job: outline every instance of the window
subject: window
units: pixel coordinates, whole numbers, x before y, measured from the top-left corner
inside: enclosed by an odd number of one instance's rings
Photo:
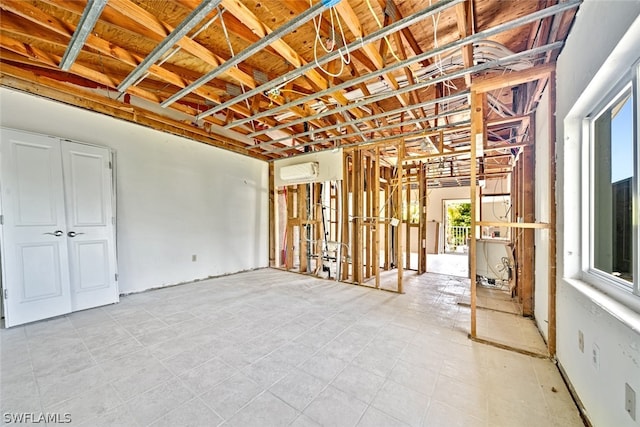
[[[591,164],[590,173],[590,227],[591,231],[589,239],[590,259],[588,274],[640,295],[638,274],[639,246],[638,226],[640,194],[639,190],[640,168],[638,158],[639,154],[638,119],[638,66],[630,76],[614,91],[605,98],[601,107],[594,112],[589,119]]]

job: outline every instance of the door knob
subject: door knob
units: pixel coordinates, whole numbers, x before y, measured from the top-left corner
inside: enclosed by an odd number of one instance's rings
[[[70,231],[67,233],[68,237],[72,238],[78,236],[76,235],[86,234],[81,232],[77,233],[74,231]]]
[[[43,233],[47,235],[52,235],[58,237],[62,236],[64,234],[63,231],[59,230],[56,230],[56,231],[52,233],[51,232]]]

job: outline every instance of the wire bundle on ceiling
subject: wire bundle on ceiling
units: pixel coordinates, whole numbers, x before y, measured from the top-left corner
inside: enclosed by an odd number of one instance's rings
[[[332,77],[338,77],[343,73],[345,65],[351,64],[351,57],[343,27],[335,7],[330,7],[329,11],[331,27],[331,35],[324,43],[320,34],[322,18],[322,14],[320,14],[317,23],[314,17],[313,22],[315,30],[314,45],[313,51],[314,55],[314,59],[316,66],[326,74]],[[333,73],[323,68],[318,61],[318,46],[319,44],[326,53],[332,53],[337,47],[340,57],[341,66],[339,73]],[[340,34],[340,38],[337,38],[336,29],[336,21]],[[310,6],[313,5],[310,0]]]

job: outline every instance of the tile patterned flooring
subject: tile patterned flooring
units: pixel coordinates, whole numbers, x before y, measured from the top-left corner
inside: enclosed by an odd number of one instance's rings
[[[431,274],[407,277],[404,295],[322,280],[276,270],[265,269],[122,297],[120,303],[0,331],[0,406],[5,424],[8,414],[70,414],[73,426],[334,426],[583,426],[577,411],[555,366],[549,360],[537,359],[467,340],[469,309],[456,303],[469,287],[467,279]]]

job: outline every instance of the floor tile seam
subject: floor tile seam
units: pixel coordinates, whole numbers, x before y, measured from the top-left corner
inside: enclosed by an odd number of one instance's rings
[[[102,349],[110,346],[125,340],[128,338],[133,338],[139,344],[143,346],[145,346],[138,339],[137,337],[132,334],[129,330],[123,327],[122,328],[124,331],[128,336],[129,337],[126,336],[119,340],[113,343],[98,347],[94,350]],[[83,337],[79,335],[79,336],[83,343],[90,353],[91,353],[91,349],[89,349],[88,345]]]
[[[178,378],[179,377],[169,370],[168,370],[171,375],[167,378],[163,380],[158,383],[152,385],[142,391],[140,391],[133,395],[125,399],[122,396],[116,387],[114,383],[125,378],[126,377],[110,379],[103,384],[111,386],[115,393],[118,397],[124,404],[128,403],[150,391],[155,389]],[[103,385],[99,385],[91,388],[98,388]],[[86,392],[86,389],[81,392]],[[136,373],[140,371],[139,369]]]
[[[224,417],[212,408],[207,405],[205,401],[201,397],[201,395],[193,395],[192,398],[183,402],[168,412],[159,417],[146,425],[146,426],[150,426],[161,419],[173,413],[178,411],[181,407],[186,405],[189,403],[197,400],[201,402],[205,407],[211,411],[223,421],[216,425],[220,425],[226,421]]]
[[[433,383],[432,389],[430,394],[425,393],[408,386],[397,381],[389,377],[385,380],[390,381],[394,383],[410,390],[410,391],[418,393],[425,397],[428,397],[430,400],[435,392],[435,390],[437,383],[437,382],[440,376],[440,375],[439,371],[436,375],[435,381]],[[389,373],[389,375],[390,375],[393,370],[392,369]]]
[[[268,390],[264,389],[250,399],[233,413],[229,418],[225,417],[220,413],[211,405],[206,402],[208,401],[204,399],[203,396],[213,391],[213,389],[222,384],[222,381],[213,387],[199,394],[194,395],[199,398],[205,405],[208,408],[218,415],[223,421],[223,423],[232,418],[239,413],[239,412],[250,404],[265,392]],[[223,382],[228,380],[232,378],[233,376],[223,381]],[[249,378],[250,381],[255,382]]]
[[[539,383],[537,389],[538,387],[539,392],[542,397],[546,411],[546,415],[552,418],[555,418],[551,410],[551,406],[547,398],[542,390],[542,387]],[[538,405],[528,405],[529,400],[528,399],[521,405],[528,408],[532,410],[539,410]],[[508,399],[500,397],[496,397],[504,402]],[[571,398],[572,403],[576,403]],[[578,408],[576,405],[576,411]],[[569,403],[568,401],[565,403]]]
[[[119,403],[115,407],[123,406],[127,403],[120,395],[110,382],[105,384],[102,384],[92,387],[87,390],[82,390],[82,393],[76,394],[71,397],[50,405],[45,408],[43,404],[43,411],[45,410],[49,412],[53,409],[71,401],[83,395],[86,395],[88,391],[92,390],[96,390],[105,388],[109,388],[112,394],[115,396]],[[82,423],[84,424],[92,418]]]
[[[468,383],[464,383],[464,382],[458,379],[449,377],[449,376],[441,372],[439,372],[435,384],[434,382],[434,387],[432,395],[429,399],[434,400],[443,403],[449,406],[453,406],[448,403],[449,402],[444,402],[434,397],[435,393],[440,377],[446,377],[450,380],[454,380],[454,381],[464,385],[468,385]],[[489,406],[489,402],[491,400],[487,397],[484,398],[485,413],[488,417]],[[486,397],[486,392],[485,395]]]
[[[363,412],[356,423],[354,425],[356,427],[360,420],[366,411],[371,405],[370,402],[366,402],[346,391],[337,386],[333,385],[333,381],[337,378],[337,374],[333,379],[326,384],[304,408],[300,413],[311,419],[318,424],[322,426],[321,422],[315,419],[309,415],[305,414],[305,412],[315,401],[320,395],[330,387],[332,387],[364,404],[367,408]]]
[[[95,358],[82,338],[80,338],[83,346],[90,358],[93,363],[91,366],[85,368],[78,371],[73,372],[63,376],[62,378],[67,377],[70,375],[76,374],[92,367],[101,367],[97,360]],[[37,388],[38,388],[38,393],[41,403],[42,401],[42,391],[40,385],[35,374],[35,369],[33,373]],[[32,357],[30,357],[32,365],[33,363]]]
[[[374,403],[377,397],[377,393],[376,396],[371,402],[369,406],[383,413],[389,417],[400,422],[401,423],[407,425],[407,426],[411,424],[399,419],[393,415],[388,413],[386,410],[378,406],[375,406]],[[428,412],[428,409],[430,405],[432,400],[433,400],[431,396],[427,396],[428,398],[428,402],[424,409],[420,419],[420,425],[424,425],[424,421]],[[389,379],[390,381],[395,382]],[[405,387],[407,386],[402,386]]]
[[[436,402],[445,405],[454,409],[457,409],[447,402],[442,402],[444,401],[431,397],[429,403],[428,408],[422,423],[423,426],[426,426],[425,422],[428,417],[431,410],[432,405]],[[468,413],[464,413],[466,417],[473,418],[478,421],[482,422],[486,427],[493,427],[489,423],[489,419],[488,412],[486,418],[480,418],[474,415]]]
[[[80,389],[75,392],[71,395],[64,399],[57,401],[47,406],[57,405],[64,402],[68,401],[81,395],[92,389],[97,389],[106,385],[110,385],[116,380],[107,380],[106,382],[102,382],[86,389]],[[82,370],[64,376],[58,379],[62,380],[67,377],[74,374],[79,374],[85,370],[90,369],[95,367],[101,369],[104,374],[104,371],[100,365],[93,365]],[[41,390],[39,390],[39,394],[41,401],[43,398],[43,394]],[[56,385],[59,381],[51,385]],[[120,398],[119,394],[116,389],[116,392]]]
[[[302,414],[315,399],[331,385],[331,382],[328,382],[321,388],[319,392],[315,393],[312,399],[305,405],[303,409],[298,411]],[[288,374],[283,377],[268,387],[265,391],[268,391],[275,396],[282,400],[277,394],[271,391],[271,389],[282,381]],[[303,369],[302,372],[313,377],[315,379],[320,379],[305,371]],[[297,408],[294,409],[298,410]],[[288,405],[291,406],[293,405]]]

